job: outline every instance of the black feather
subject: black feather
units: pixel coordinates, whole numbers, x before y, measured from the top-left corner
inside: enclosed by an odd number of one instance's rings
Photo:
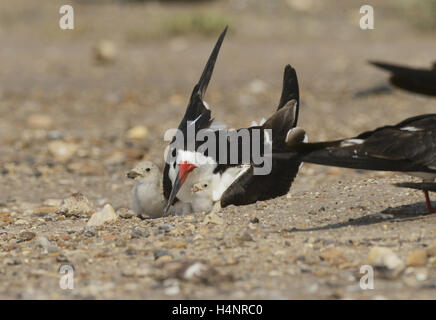
[[[434,67],[430,69],[415,68],[387,63],[382,62],[370,61],[371,64],[377,67],[390,72],[391,75],[390,80],[391,84],[401,89],[416,93],[432,96],[436,96],[436,72]]]
[[[394,126],[385,126],[372,131],[365,132],[353,138],[340,140],[314,143],[303,143],[290,146],[288,150],[292,153],[297,152],[303,162],[307,162],[325,165],[359,169],[374,170],[412,172],[436,172],[436,114],[426,114],[407,119]]]

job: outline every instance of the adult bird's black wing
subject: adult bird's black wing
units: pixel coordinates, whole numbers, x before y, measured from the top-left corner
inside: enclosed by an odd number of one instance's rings
[[[300,102],[299,91],[299,87],[297,75],[295,70],[292,66],[288,64],[285,68],[284,72],[283,81],[282,92],[281,96],[277,110],[279,110],[285,106],[289,101],[293,100],[297,103],[293,122],[291,127],[295,127],[297,125],[299,112]]]
[[[388,171],[415,172],[436,172],[436,114],[427,114],[407,119],[394,126],[384,126],[372,131],[365,132],[353,138],[333,141],[313,143],[293,143],[288,146],[290,151],[298,153],[302,161],[317,164],[358,169]]]
[[[219,37],[211,54],[206,64],[199,81],[194,88],[188,105],[184,116],[182,120],[179,125],[179,130],[185,130],[187,121],[192,121],[196,119],[199,115],[207,110],[204,104],[198,105],[194,100],[194,96],[198,94],[202,101],[203,99],[212,75],[215,64],[223,41],[227,31],[227,26],[225,28]]]
[[[271,172],[267,175],[256,175],[254,171],[255,165],[251,165],[248,170],[232,183],[223,194],[220,200],[222,208],[231,205],[245,205],[274,198],[286,194],[289,190],[302,162],[296,157],[292,160],[286,160],[276,157],[272,157],[271,162]],[[265,129],[272,129],[272,151],[276,150],[280,150],[286,147],[284,142],[289,131],[296,126],[297,122],[299,103],[299,92],[297,75],[294,69],[290,65],[286,65],[284,73],[282,93],[277,110],[262,126],[257,128],[261,130],[263,138]]]
[[[193,121],[197,119],[201,116],[200,122],[196,124],[196,132],[201,128],[207,127],[206,123],[211,123],[210,112],[203,102],[203,98],[211,78],[215,64],[218,55],[228,27],[225,27],[224,31],[221,33],[209,58],[202,73],[198,83],[194,87],[187,107],[184,116],[181,121],[178,128],[184,135],[185,139],[187,138],[187,134],[186,134],[189,121]],[[167,157],[163,174],[163,186],[164,196],[167,200],[171,194],[172,184],[169,175],[169,162],[168,160],[169,156],[175,157],[176,149],[177,148],[173,147]],[[175,141],[174,137],[171,144]]]
[[[410,91],[416,93],[423,94],[431,96],[436,96],[436,68],[428,69],[423,69],[397,65],[383,62],[370,61],[371,64],[381,69],[388,71],[391,75],[390,82],[395,86],[404,90]]]

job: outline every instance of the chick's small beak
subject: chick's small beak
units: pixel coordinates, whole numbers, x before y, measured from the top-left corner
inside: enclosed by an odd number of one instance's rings
[[[131,171],[127,173],[127,178],[132,179],[134,179],[138,176],[140,175],[135,171]]]

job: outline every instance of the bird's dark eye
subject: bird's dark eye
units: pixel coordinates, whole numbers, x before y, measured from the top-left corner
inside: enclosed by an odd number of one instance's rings
[[[207,184],[203,184],[203,188],[204,186],[205,188],[209,185]]]
[[[146,172],[150,172],[151,169],[150,168],[146,168]]]

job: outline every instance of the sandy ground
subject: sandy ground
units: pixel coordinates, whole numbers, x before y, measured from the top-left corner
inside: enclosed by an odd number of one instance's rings
[[[268,5],[257,2],[218,1],[202,6],[180,5],[96,3],[74,2],[76,29],[62,32],[58,27],[60,1],[36,5],[22,0],[12,4],[0,3],[0,257],[0,298],[7,299],[173,299],[177,298],[270,299],[398,299],[436,299],[436,215],[427,215],[421,192],[395,188],[392,183],[413,180],[408,177],[391,173],[368,172],[304,165],[289,194],[280,198],[243,207],[229,207],[211,217],[203,213],[180,217],[144,220],[126,215],[100,227],[86,227],[91,213],[110,203],[119,214],[129,208],[131,182],[124,175],[141,157],[162,164],[166,129],[175,127],[183,114],[189,94],[198,78],[219,31],[208,36],[191,33],[179,35],[159,32],[162,21],[170,21],[187,12],[209,12],[225,19],[230,26],[206,98],[212,106],[215,117],[236,128],[270,115],[278,102],[284,65],[290,62],[298,71],[302,100],[299,125],[305,128],[312,141],[348,136],[386,124],[393,124],[413,115],[434,112],[436,100],[387,88],[381,93],[356,98],[356,93],[387,85],[387,76],[365,63],[371,58],[428,67],[433,60],[436,49],[434,34],[417,31],[399,17],[387,1],[383,6],[374,3],[376,13],[375,30],[363,31],[358,27],[360,2],[339,0],[334,6],[314,5],[308,9],[295,0]],[[381,265],[375,269],[374,290],[363,290],[359,287],[361,266],[371,263],[379,250],[375,247],[389,248],[378,258],[396,262],[395,271]],[[89,200],[91,210],[75,216],[59,214],[61,201],[80,191]],[[106,63],[97,62],[92,49],[105,38],[117,48],[114,60]],[[74,290],[61,289],[59,283],[63,274],[58,271],[65,265],[74,267]],[[149,134],[132,140],[130,128],[145,126]]]

